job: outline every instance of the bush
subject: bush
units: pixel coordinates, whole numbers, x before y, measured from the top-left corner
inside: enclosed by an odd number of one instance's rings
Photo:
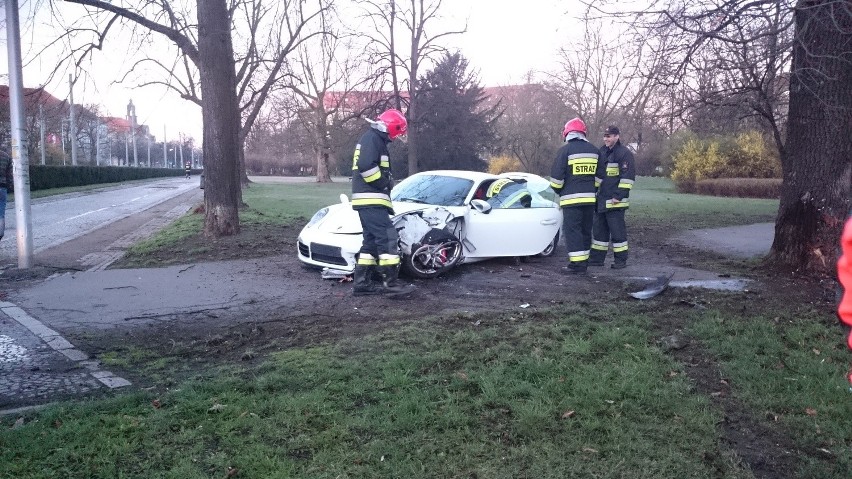
[[[780,160],[759,132],[751,131],[734,136],[726,136],[709,139],[689,138],[673,152],[673,168],[671,177],[681,192],[695,192],[697,183],[708,179],[731,178],[778,178],[781,174]]]
[[[30,164],[29,168],[30,186],[31,191],[63,187],[80,186],[105,183],[115,183],[123,181],[163,177],[181,176],[185,174],[184,169],[146,168],[139,168],[108,166],[69,166],[35,165]],[[197,173],[201,170],[193,170],[193,173]]]
[[[698,181],[695,185],[695,192],[704,195],[732,197],[764,198],[773,199],[780,198],[782,179],[778,178],[726,178],[722,179],[713,179]]]
[[[492,174],[499,174],[507,172],[514,172],[523,171],[523,167],[518,159],[503,155],[501,156],[493,157],[488,163],[488,167],[487,171]]]

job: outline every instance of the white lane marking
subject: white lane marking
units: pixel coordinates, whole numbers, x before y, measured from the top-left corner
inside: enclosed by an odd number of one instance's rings
[[[123,203],[116,204],[90,211],[74,216],[65,219],[60,221],[60,223],[73,220],[92,214],[113,208],[114,208],[126,205],[142,199],[150,195],[142,195],[144,196],[137,197]]]

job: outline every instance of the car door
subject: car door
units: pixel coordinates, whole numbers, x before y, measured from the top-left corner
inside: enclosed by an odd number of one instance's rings
[[[465,216],[465,241],[468,257],[530,256],[542,252],[554,238],[561,225],[561,212],[552,202],[534,200],[529,208],[492,208],[485,214],[470,207]]]

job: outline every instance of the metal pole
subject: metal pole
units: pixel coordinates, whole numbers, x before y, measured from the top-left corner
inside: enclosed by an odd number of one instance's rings
[[[128,106],[128,115],[131,126],[131,133],[133,153],[134,163],[134,167],[139,167],[138,160],[136,137],[136,122],[135,107],[130,99]]]
[[[96,166],[100,166],[100,157],[101,139],[100,141],[101,125],[99,121],[96,124],[96,137],[95,152]]]
[[[71,149],[72,165],[77,166],[77,141],[76,132],[75,109],[73,94],[73,84],[72,75],[69,73],[69,100],[70,118],[69,139],[71,143]]]
[[[126,134],[124,139],[125,141],[125,161],[124,166],[129,166],[129,142]]]
[[[61,122],[61,132],[62,148],[63,166],[67,165],[66,164],[66,159],[67,157],[65,149],[66,145],[65,123],[64,118]]]
[[[167,152],[166,131],[166,126],[164,125],[163,146],[163,168],[167,168]]]
[[[150,168],[151,166],[151,147],[150,140],[151,138],[149,134],[146,134],[147,155],[147,167]]]
[[[18,268],[32,268],[33,258],[33,241],[31,233],[29,165],[27,150],[27,141],[28,137],[24,113],[22,67],[20,44],[20,34],[18,0],[5,0],[6,12],[7,42],[9,73],[9,91],[12,144],[13,173],[14,177],[17,243],[18,249]]]
[[[41,166],[46,164],[45,124],[45,119],[43,109],[43,105],[39,104],[40,130],[40,142],[41,162]]]
[[[180,154],[181,168],[185,165],[184,161],[183,148],[183,139],[184,139],[182,134],[179,135],[180,141],[180,145],[179,143],[180,149]]]

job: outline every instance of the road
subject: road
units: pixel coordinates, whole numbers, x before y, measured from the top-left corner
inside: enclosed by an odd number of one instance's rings
[[[166,202],[185,193],[199,192],[197,175],[191,179],[179,178],[167,178],[133,183],[128,186],[115,186],[94,190],[35,199],[31,200],[31,232],[33,240],[33,251],[35,255],[90,233],[141,212]],[[6,231],[3,240],[0,244],[0,258],[17,258],[17,240],[16,215],[14,203],[9,203],[6,212]]]

